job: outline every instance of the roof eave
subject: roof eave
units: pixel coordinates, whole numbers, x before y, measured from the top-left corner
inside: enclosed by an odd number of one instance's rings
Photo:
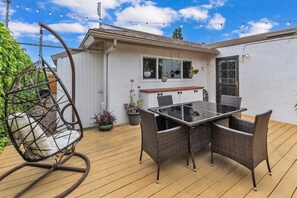
[[[297,28],[291,28],[289,29],[282,30],[276,31],[263,33],[240,38],[228,40],[207,45],[209,47],[212,49],[220,48],[221,47],[225,47],[243,44],[254,42],[262,41],[264,40],[273,39],[281,37],[289,36],[297,32]]]
[[[195,47],[183,45],[174,44],[169,42],[164,42],[164,41],[141,38],[132,36],[122,35],[104,32],[100,32],[92,30],[91,31],[90,29],[88,37],[89,36],[110,40],[116,39],[120,42],[132,43],[137,44],[142,44],[151,46],[155,46],[162,47],[179,49],[196,52],[211,54],[216,55],[220,53],[215,49],[211,49],[200,47]],[[85,38],[84,43],[86,40]]]

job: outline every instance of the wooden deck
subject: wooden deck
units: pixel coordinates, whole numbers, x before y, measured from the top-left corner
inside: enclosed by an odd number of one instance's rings
[[[85,154],[91,159],[91,169],[88,176],[78,189],[72,192],[68,197],[99,197],[103,196],[112,197],[222,197],[297,197],[297,126],[271,121],[269,125],[268,147],[270,163],[272,168],[272,176],[268,175],[265,161],[255,169],[258,192],[252,191],[252,183],[250,171],[233,161],[218,155],[214,154],[214,167],[210,167],[210,147],[206,148],[195,156],[198,171],[196,173],[186,167],[186,162],[184,158],[180,158],[169,160],[161,166],[160,183],[156,185],[156,164],[144,153],[143,164],[138,163],[140,148],[140,131],[139,126],[124,125],[116,127],[110,132],[87,131],[83,140],[78,144],[77,151]],[[73,183],[80,175],[76,173],[62,172],[57,172],[42,181],[30,191],[26,193],[24,197],[52,197],[58,194]],[[35,168],[24,168],[0,182],[0,197],[11,197],[44,172],[44,170]],[[8,146],[0,155],[0,174],[23,162],[12,146]],[[83,166],[83,162],[77,159],[72,159],[68,164]]]

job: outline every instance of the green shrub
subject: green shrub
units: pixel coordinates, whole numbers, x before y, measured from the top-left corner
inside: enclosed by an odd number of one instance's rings
[[[20,46],[14,38],[10,35],[9,31],[5,28],[3,23],[0,23],[0,151],[9,140],[8,134],[5,126],[4,117],[4,99],[5,91],[12,81],[14,76],[16,75],[23,69],[32,63],[32,62],[28,55],[22,50]]]

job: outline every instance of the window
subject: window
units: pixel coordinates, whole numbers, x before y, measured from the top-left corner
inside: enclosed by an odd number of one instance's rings
[[[144,57],[143,60],[143,79],[157,79],[157,58]]]
[[[183,61],[183,78],[192,78],[190,72],[190,71],[192,67],[192,62],[190,61]]]
[[[169,79],[190,79],[193,77],[188,73],[190,73],[192,66],[192,61],[177,59],[172,59],[160,57],[143,57],[143,66],[142,70],[143,80],[154,80],[160,79],[165,76]]]
[[[158,59],[159,75],[159,79],[164,76],[167,76],[168,79],[181,79],[181,60],[168,59],[160,58]]]

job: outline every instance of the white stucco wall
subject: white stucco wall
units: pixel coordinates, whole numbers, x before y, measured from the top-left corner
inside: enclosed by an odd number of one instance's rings
[[[254,115],[272,109],[273,111],[271,119],[288,123],[297,124],[297,115],[294,111],[294,107],[297,102],[297,88],[296,84],[297,66],[297,39],[287,39],[285,40],[279,40],[257,43],[252,43],[245,45],[240,45],[229,47],[219,48],[220,53],[219,57],[222,57],[238,55],[240,56],[244,53],[249,53],[250,57],[245,59],[244,62],[239,62],[239,92],[242,99],[242,107],[246,107],[248,110],[243,114]],[[211,101],[216,101],[216,73],[215,58],[209,64],[207,75],[207,87]]]
[[[189,86],[206,86],[206,78],[207,62],[210,58],[203,54],[189,52],[178,50],[173,50],[149,47],[147,46],[140,46],[124,44],[118,44],[115,51],[110,54],[108,59],[109,65],[109,102],[108,106],[111,111],[113,111],[117,118],[117,124],[124,123],[128,123],[128,118],[123,108],[123,104],[128,102],[130,86],[130,79],[134,79],[134,89],[137,90],[138,84],[142,89],[149,88],[157,88]],[[166,57],[180,58],[192,60],[192,66],[200,70],[198,74],[194,76],[192,80],[175,80],[171,81],[169,80],[165,83],[161,82],[161,79],[154,82],[149,82],[141,81],[142,72],[141,74],[142,58],[143,55],[159,56]],[[200,68],[204,66],[204,71]]]
[[[73,55],[74,62],[76,71],[76,107],[80,116],[84,128],[93,126],[94,121],[90,118],[95,115],[93,114],[99,112],[101,102],[104,101],[103,92],[103,65],[104,57],[102,53],[86,52],[82,52]],[[70,63],[68,58],[62,58],[58,60],[57,65],[57,72],[59,76],[62,80],[65,85],[67,90],[71,96],[72,83],[71,70]]]

